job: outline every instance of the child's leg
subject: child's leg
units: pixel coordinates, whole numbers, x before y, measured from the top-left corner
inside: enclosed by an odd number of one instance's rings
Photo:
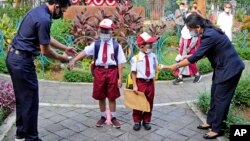
[[[116,112],[115,114],[116,110],[116,101],[114,100],[109,100],[109,107],[112,117],[116,117]]]
[[[118,128],[122,127],[121,126],[121,125],[117,119],[116,116],[116,101],[114,100],[109,100],[109,106],[111,114],[111,118],[112,116],[111,120],[113,127]]]
[[[99,100],[99,108],[101,113],[101,117],[102,116],[106,117],[105,110],[106,112],[106,103],[105,99],[103,100]]]
[[[106,103],[105,99],[103,100],[99,100],[99,107],[101,114],[101,118],[97,121],[96,126],[97,127],[102,127],[106,121],[107,117],[105,112],[106,108]]]

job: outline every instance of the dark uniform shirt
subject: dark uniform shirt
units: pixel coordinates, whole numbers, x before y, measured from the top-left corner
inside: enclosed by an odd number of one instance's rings
[[[46,45],[50,44],[50,35],[51,19],[51,15],[48,8],[46,4],[40,6],[29,11],[26,15],[21,23],[21,24],[17,33],[13,40],[12,45],[14,48],[19,50],[28,52],[34,54],[32,55],[37,55],[40,53],[40,49],[39,45],[41,44]]]
[[[213,79],[215,84],[216,83],[220,83],[225,81],[231,78],[241,72],[244,68],[245,67],[243,62],[237,53],[235,49],[229,39],[225,34],[220,33],[214,29],[212,28],[205,28],[203,34],[201,38],[201,43],[199,47],[195,53],[190,57],[189,56],[188,60],[190,63],[194,63],[201,59],[205,55],[209,60],[214,70]]]

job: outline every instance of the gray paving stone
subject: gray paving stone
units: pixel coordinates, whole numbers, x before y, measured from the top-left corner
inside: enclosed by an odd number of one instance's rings
[[[188,139],[189,138],[180,134],[174,133],[175,134],[171,134],[167,137],[175,141],[184,141]]]
[[[79,133],[77,134],[75,134],[69,137],[68,138],[69,141],[85,141],[91,138],[88,137],[83,135],[84,134]]]
[[[118,137],[118,139],[122,140],[123,141],[135,141],[139,138],[135,135],[131,134],[128,132],[125,133]]]
[[[66,126],[64,126],[60,124],[51,124],[44,127],[44,128],[53,133],[53,132],[60,131],[66,128],[64,127]]]
[[[154,133],[151,133],[147,135],[142,138],[148,141],[159,141],[163,140],[164,137],[163,137],[159,135]]]
[[[159,128],[161,129],[156,130],[155,133],[164,137],[168,137],[171,133],[172,134],[176,133],[168,129],[164,128]]]
[[[46,141],[59,141],[63,139],[62,137],[52,133],[49,134],[40,138],[43,140]]]
[[[196,132],[186,128],[183,128],[185,129],[181,129],[181,130],[177,132],[184,136],[188,137],[192,137],[194,135],[198,133]]]
[[[57,131],[56,131],[53,133],[63,138],[67,138],[75,134],[76,133],[72,130],[65,128],[64,129]]]
[[[51,120],[54,124],[55,122],[55,124],[64,120],[68,118],[65,116],[59,115],[61,114],[57,114],[54,116],[49,118],[49,120]]]

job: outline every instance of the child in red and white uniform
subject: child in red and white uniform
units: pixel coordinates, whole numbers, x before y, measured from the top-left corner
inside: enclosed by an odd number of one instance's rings
[[[102,127],[106,120],[107,119],[105,111],[106,111],[106,97],[109,102],[109,108],[112,116],[111,121],[113,126],[120,129],[120,124],[116,117],[116,100],[120,95],[119,89],[122,85],[122,66],[126,61],[126,59],[123,51],[121,45],[114,41],[111,36],[113,31],[114,27],[113,21],[109,19],[105,19],[100,22],[99,27],[99,40],[94,42],[88,46],[74,58],[71,61],[68,66],[69,69],[72,69],[77,61],[87,56],[95,55],[93,56],[96,57],[94,69],[93,74],[94,78],[93,91],[93,98],[99,101],[99,106],[101,114],[101,118],[96,124],[97,127]],[[116,56],[115,47],[115,43],[118,47],[118,53]],[[96,50],[96,46],[97,42],[99,50],[97,54],[95,54]]]
[[[194,54],[197,48],[199,47],[200,43],[200,38],[198,37],[193,37],[191,36],[189,31],[186,26],[184,26],[181,32],[181,38],[179,50],[179,54],[177,56],[175,60],[178,62],[184,59],[189,57],[193,54]],[[201,77],[200,72],[199,74],[198,68],[196,63],[192,64],[191,64],[185,67],[182,67],[180,68],[175,72],[174,73],[177,77],[175,81],[173,81],[173,84],[176,85],[183,83],[183,75],[190,76],[195,76],[193,83],[197,83],[200,81]]]
[[[137,110],[133,110],[133,115],[132,113],[134,124],[133,129],[137,131],[140,130],[142,124],[146,130],[150,130],[151,128],[150,124],[152,115],[153,103],[155,91],[154,80],[157,69],[158,64],[157,57],[153,52],[153,48],[152,47],[154,42],[158,40],[158,37],[151,37],[148,33],[144,32],[137,37],[137,44],[140,49],[139,56],[134,56],[131,60],[131,71],[133,83],[133,89],[135,92],[139,91],[144,93],[150,105],[150,112],[145,112]]]

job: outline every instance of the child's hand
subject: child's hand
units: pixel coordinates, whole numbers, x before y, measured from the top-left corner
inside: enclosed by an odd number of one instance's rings
[[[122,86],[122,79],[119,78],[118,81],[118,88],[121,88]]]
[[[75,60],[74,62],[73,60],[69,62],[68,67],[67,65],[68,70],[72,70],[75,64]]]
[[[136,93],[134,94],[138,94],[138,89],[137,85],[133,85],[133,91]]]

